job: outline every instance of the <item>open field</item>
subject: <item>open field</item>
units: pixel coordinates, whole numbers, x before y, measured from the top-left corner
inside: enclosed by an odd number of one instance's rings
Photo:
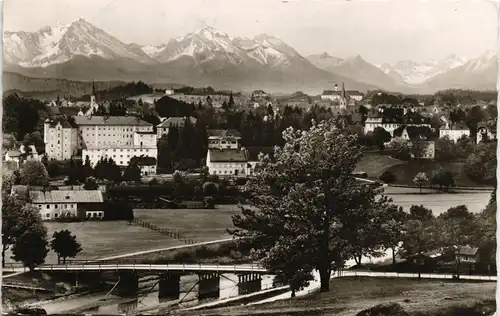
[[[81,243],[83,251],[73,259],[84,260],[93,259],[150,249],[174,246],[181,244],[178,240],[168,237],[158,232],[146,229],[137,225],[130,225],[124,221],[86,221],[88,222],[70,223],[45,222],[48,232],[49,241],[51,240],[54,232],[63,229],[68,229],[76,236],[77,240]],[[47,256],[46,263],[57,263],[57,255],[51,250]],[[12,262],[10,249],[6,256],[7,262]]]
[[[374,179],[378,179],[383,172],[387,169],[391,167],[403,164],[406,164],[406,162],[384,155],[381,155],[377,153],[364,153],[362,158],[357,165],[355,171],[362,171],[367,173],[368,177]]]
[[[422,172],[426,173],[430,177],[431,172],[442,167],[451,171],[454,176],[456,186],[462,186],[479,187],[483,186],[471,180],[463,171],[464,162],[450,162],[446,163],[433,161],[410,161],[404,164],[390,166],[387,170],[393,173],[396,177],[396,184],[413,185],[413,179],[417,173]],[[370,173],[368,176],[371,177]]]
[[[463,283],[429,280],[422,280],[379,278],[344,278],[332,280],[329,293],[316,293],[309,296],[297,298],[292,300],[278,301],[266,304],[240,307],[224,308],[197,312],[189,311],[189,315],[278,315],[282,316],[287,315],[301,316],[310,315],[318,315],[353,316],[360,311],[369,308],[378,304],[391,302],[398,303],[411,315],[433,316],[442,315],[472,315],[466,313],[459,314],[439,313],[452,307],[463,306],[471,306],[484,302],[494,311],[495,303],[495,283]]]
[[[395,204],[402,207],[407,210],[413,205],[422,205],[432,210],[436,216],[444,212],[451,207],[463,204],[467,206],[470,211],[474,213],[479,213],[486,207],[491,195],[491,191],[482,191],[448,194],[444,193],[428,194],[418,194],[419,190],[418,189],[404,188],[397,188],[387,187],[386,194],[392,199]],[[398,191],[410,192],[412,190],[415,192],[411,194],[402,194]]]
[[[217,209],[212,210],[200,209],[137,209],[133,211],[136,218],[153,223],[161,228],[168,229],[179,233],[184,237],[200,241],[205,241],[229,238],[231,237],[226,231],[227,228],[233,228],[231,216],[235,214],[240,214],[240,210],[237,205],[217,205]],[[486,206],[490,198],[491,192],[484,191],[449,194],[438,193],[434,194],[418,194],[418,189],[406,188],[394,188],[388,187],[387,192],[388,196],[392,198],[395,204],[407,209],[413,205],[423,205],[433,210],[434,214],[437,216],[451,207],[463,204],[467,206],[469,210],[475,213],[481,212]],[[400,194],[404,192],[409,194]]]
[[[231,217],[232,215],[241,213],[237,205],[217,205],[214,210],[200,209],[134,209],[134,216],[139,219],[153,223],[161,228],[172,230],[180,234],[181,236],[199,241],[206,241],[230,238],[231,237],[226,231],[227,228],[233,227]]]

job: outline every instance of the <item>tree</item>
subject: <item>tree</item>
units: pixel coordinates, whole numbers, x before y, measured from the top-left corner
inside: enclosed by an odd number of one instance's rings
[[[460,206],[450,208],[446,212],[441,214],[438,218],[438,225],[440,229],[442,246],[446,249],[450,250],[454,255],[455,257],[457,273],[457,278],[460,278],[460,251],[462,247],[471,246],[475,243],[479,230],[478,224],[474,215],[469,211],[465,205],[458,205]]]
[[[362,155],[355,135],[347,135],[337,128],[335,119],[318,124],[314,123],[308,131],[295,130],[291,126],[282,134],[286,143],[283,148],[276,147],[272,159],[267,155],[260,155],[258,171],[247,181],[247,189],[253,193],[249,201],[254,208],[242,207],[242,215],[233,215],[233,224],[237,228],[229,232],[237,237],[246,237],[238,241],[253,247],[252,256],[269,269],[293,270],[296,261],[286,262],[277,259],[290,258],[293,253],[301,256],[297,259],[305,268],[310,267],[319,271],[322,291],[329,291],[329,285],[331,272],[344,266],[345,261],[362,253],[373,252],[364,244],[355,242],[358,235],[357,231],[363,229],[371,235],[382,223],[376,220],[370,222],[370,227],[365,226],[365,221],[360,221],[364,216],[374,220],[381,212],[388,209],[388,198],[382,195],[382,189],[369,185],[359,185],[352,174]],[[378,247],[383,241],[375,234],[370,246]]]
[[[48,175],[52,178],[60,176],[63,172],[63,168],[60,162],[54,160],[48,162],[48,166],[46,166],[48,173]]]
[[[378,178],[382,181],[386,183],[392,183],[396,181],[396,176],[391,172],[387,170],[382,173],[382,175]]]
[[[82,251],[81,244],[76,240],[76,236],[71,234],[71,233],[68,229],[57,231],[53,233],[53,238],[50,244],[52,250],[57,253],[58,259],[58,264],[60,264],[60,258],[62,258],[64,264],[66,264],[66,257],[73,258]]]
[[[418,206],[419,205],[411,205],[410,210],[408,218],[410,219],[419,220],[424,222],[428,222],[433,220],[434,219],[434,215],[431,209],[426,208],[422,205]]]
[[[399,137],[394,137],[391,141],[388,146],[393,152],[392,157],[397,159],[404,160],[409,160],[411,156],[410,151],[409,141]]]
[[[439,169],[432,172],[430,180],[431,185],[435,185],[439,186],[440,189],[445,191],[447,193],[450,188],[455,186],[455,182],[453,173],[450,170],[442,168],[439,168]]]
[[[32,272],[36,266],[44,263],[48,250],[47,233],[45,229],[45,232],[37,231],[28,231],[21,235],[16,241],[14,245],[12,250],[13,256],[12,258],[17,261],[21,261],[24,265],[30,269]]]
[[[391,138],[391,134],[381,127],[376,127],[374,130],[371,138],[373,143],[378,146],[380,151],[383,151],[385,147],[384,144],[385,143],[390,141],[392,137]]]
[[[422,187],[426,185],[428,183],[428,179],[426,174],[422,172],[420,172],[414,177],[413,182],[420,190],[420,194],[422,194]]]
[[[205,182],[203,185],[203,194],[206,196],[215,196],[217,195],[219,190],[217,185],[213,182]]]
[[[215,202],[213,197],[211,196],[205,196],[204,200],[204,204],[206,209],[214,209],[215,207]]]
[[[99,186],[96,179],[93,177],[88,177],[85,181],[85,183],[83,187],[86,190],[98,190],[99,188]]]
[[[465,116],[465,122],[469,128],[470,132],[471,139],[475,139],[477,134],[478,124],[485,118],[485,114],[481,107],[481,106],[476,105],[468,110]]]
[[[140,182],[141,180],[141,171],[138,165],[135,161],[131,160],[127,167],[126,168],[123,175],[123,180],[127,181],[136,182]]]
[[[405,258],[416,261],[419,267],[418,274],[419,280],[421,276],[421,267],[423,263],[425,253],[435,249],[437,236],[433,220],[425,221],[409,217],[411,218],[406,221],[403,237],[403,241],[400,254]]]
[[[496,142],[488,142],[486,143],[482,142],[475,147],[473,152],[469,155],[463,168],[467,176],[478,183],[491,185],[496,186],[496,179],[497,157],[496,153],[497,149],[497,145]]]
[[[47,232],[41,218],[39,210],[35,208],[16,196],[8,195],[4,195],[2,199],[2,264],[4,267],[5,261],[5,253],[11,246],[15,245],[18,239],[26,232]]]
[[[20,171],[21,184],[25,185],[38,186],[48,186],[49,182],[49,176],[46,168],[41,162],[37,161],[26,161],[23,165]]]
[[[383,228],[379,232],[384,238],[384,242],[383,244],[384,248],[391,249],[392,251],[392,258],[393,264],[396,264],[396,255],[399,250],[398,248],[403,239],[404,235],[404,225],[407,219],[407,213],[405,213],[402,207],[392,206],[385,214],[385,218],[382,219],[383,223]]]
[[[448,162],[451,161],[456,158],[456,146],[454,142],[447,136],[445,136],[445,137],[437,139],[435,142],[435,159],[438,161]]]

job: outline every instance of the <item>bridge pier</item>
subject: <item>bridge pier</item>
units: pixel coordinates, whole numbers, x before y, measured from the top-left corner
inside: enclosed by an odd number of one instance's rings
[[[219,298],[220,292],[220,279],[219,274],[215,272],[215,273],[198,273],[199,280],[198,291],[198,299],[213,298]]]
[[[252,273],[249,273],[245,274],[239,274],[238,277],[238,293],[239,295],[243,295],[252,293],[257,292],[261,290],[262,278],[263,277],[259,274]]]
[[[119,273],[120,281],[118,284],[117,288],[118,292],[118,295],[124,297],[133,297],[137,295],[139,284],[139,278],[136,272],[134,271],[120,271]]]
[[[159,288],[159,298],[179,299],[180,291],[180,274],[170,273],[164,273],[160,275]]]

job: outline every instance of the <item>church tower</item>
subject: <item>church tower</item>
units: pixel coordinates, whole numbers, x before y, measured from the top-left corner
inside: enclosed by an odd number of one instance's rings
[[[96,105],[96,94],[95,83],[93,80],[92,89],[91,99],[90,101],[92,107],[95,103]]]
[[[346,109],[347,107],[347,99],[345,91],[344,83],[342,81],[342,88],[340,98],[340,108],[342,109]]]

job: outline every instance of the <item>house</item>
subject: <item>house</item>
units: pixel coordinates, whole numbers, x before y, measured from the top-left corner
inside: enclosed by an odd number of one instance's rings
[[[19,149],[14,149],[5,151],[4,156],[4,162],[14,165],[16,170],[19,169],[22,164],[26,161],[33,161],[31,160],[39,161],[40,157],[34,145],[30,145],[26,149],[24,145],[21,145]]]
[[[368,117],[365,122],[365,126],[364,130],[365,134],[369,132],[373,132],[374,128],[381,127],[393,135],[394,130],[401,127],[402,125],[411,126],[424,126],[431,127],[430,123],[430,119],[423,116],[415,111],[415,109],[400,108],[386,107],[379,107],[374,115]]]
[[[460,262],[465,263],[474,263],[479,262],[480,258],[479,257],[479,248],[466,246],[467,247],[460,247],[459,251],[458,251],[457,255],[459,258]]]
[[[4,155],[4,161],[6,162],[10,162],[16,165],[16,169],[19,169],[22,159],[23,154],[22,154],[20,150],[14,149],[12,150],[8,150]]]
[[[245,175],[247,170],[248,154],[247,150],[243,148],[239,150],[237,149],[223,149],[213,148],[208,150],[207,154],[206,163],[210,174],[218,175],[223,176],[232,176]]]
[[[180,128],[184,127],[185,121],[186,121],[186,117],[169,117],[162,122],[156,126],[157,130],[157,138],[159,139],[165,135],[168,135],[169,128],[175,126]],[[197,120],[193,117],[189,117],[190,122],[194,125],[195,124]]]
[[[231,130],[221,130],[211,129],[207,131],[208,135],[208,149],[239,149],[239,140],[241,140],[241,135],[238,131],[230,129]]]
[[[321,98],[323,100],[339,101],[340,103],[344,98],[346,102],[355,101],[359,101],[363,100],[364,96],[362,93],[356,90],[345,90],[344,85],[342,82],[342,87],[339,91],[337,83],[336,85],[335,83],[334,90],[326,90],[322,93]]]
[[[445,128],[440,129],[439,132],[439,138],[442,138],[446,137],[451,140],[455,142],[456,142],[463,137],[470,137],[470,131],[468,127],[464,124],[456,124],[452,126],[451,126],[447,122]]]
[[[142,155],[143,156],[135,156],[130,159],[130,163],[136,163],[140,169],[141,171],[141,176],[149,176],[154,175],[156,174],[157,166],[157,160],[156,158]]]
[[[432,139],[432,131],[429,127],[425,126],[403,126],[396,129],[393,133],[394,137],[400,137],[411,142],[409,144],[412,157],[419,159],[435,159],[435,143]]]
[[[265,98],[269,96],[267,93],[262,90],[254,90],[252,93],[252,97],[255,98]]]
[[[176,92],[172,89],[166,89],[165,91],[165,95],[172,95]]]
[[[104,215],[104,209],[103,196],[101,190],[55,190],[51,191],[30,191],[29,194],[30,200],[32,205],[39,209],[43,221],[44,220],[49,220],[56,219],[62,216],[74,216],[83,219],[102,219]]]

